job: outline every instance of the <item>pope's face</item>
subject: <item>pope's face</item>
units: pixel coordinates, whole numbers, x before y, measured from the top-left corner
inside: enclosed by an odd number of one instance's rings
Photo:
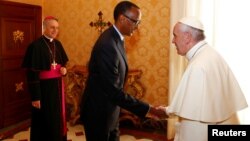
[[[182,32],[180,28],[181,28],[180,24],[178,23],[177,23],[174,28],[173,32],[173,36],[172,43],[175,44],[176,48],[178,54],[182,56],[185,56],[186,52],[187,54],[187,50],[186,47],[187,49],[186,43],[185,32]]]
[[[57,21],[52,19],[51,20],[47,20],[45,24],[44,30],[44,34],[50,38],[54,38],[53,39],[57,37],[59,30],[59,25]]]

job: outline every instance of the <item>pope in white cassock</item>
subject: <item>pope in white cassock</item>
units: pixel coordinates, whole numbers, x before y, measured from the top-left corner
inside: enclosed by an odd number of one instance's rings
[[[178,54],[184,56],[188,59],[188,65],[178,86],[170,105],[168,107],[164,107],[168,116],[178,116],[180,120],[176,124],[176,128],[175,141],[207,141],[207,124],[239,124],[236,114],[240,110],[247,107],[247,102],[235,77],[225,60],[206,42],[202,23],[194,17],[186,17],[177,22],[175,26],[174,26],[172,43],[174,43]]]

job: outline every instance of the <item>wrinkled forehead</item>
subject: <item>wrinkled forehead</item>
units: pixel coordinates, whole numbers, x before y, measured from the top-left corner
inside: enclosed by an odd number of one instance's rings
[[[44,27],[53,26],[57,26],[55,27],[59,26],[59,24],[57,20],[51,19],[46,19],[48,20],[44,20],[43,25]]]
[[[179,22],[177,23],[176,23],[173,29],[173,34],[175,34],[179,32],[180,30],[180,26],[181,26]]]

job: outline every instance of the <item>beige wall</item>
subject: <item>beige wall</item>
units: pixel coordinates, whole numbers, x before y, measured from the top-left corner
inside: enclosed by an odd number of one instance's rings
[[[142,9],[142,21],[137,32],[131,37],[126,38],[126,48],[130,68],[143,69],[143,75],[141,79],[146,89],[144,100],[155,105],[167,104],[168,90],[169,59],[170,23],[170,0],[130,0],[135,3]],[[98,19],[97,13],[101,10],[103,13],[104,20],[113,23],[113,11],[114,7],[120,0],[8,0],[10,1],[14,1],[38,5],[42,6],[43,10],[43,15],[52,15],[59,18],[60,26],[60,34],[59,38],[63,44],[65,49],[67,52],[70,60],[69,63],[69,67],[76,64],[81,65],[86,65],[90,55],[93,44],[99,35],[96,29],[90,26],[89,23]]]

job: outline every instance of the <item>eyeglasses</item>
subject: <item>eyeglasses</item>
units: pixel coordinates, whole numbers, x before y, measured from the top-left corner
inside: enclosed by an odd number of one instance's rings
[[[133,22],[133,24],[137,26],[138,25],[140,24],[140,20],[136,20],[131,18],[128,16],[124,14],[123,13],[124,16],[132,22]]]

